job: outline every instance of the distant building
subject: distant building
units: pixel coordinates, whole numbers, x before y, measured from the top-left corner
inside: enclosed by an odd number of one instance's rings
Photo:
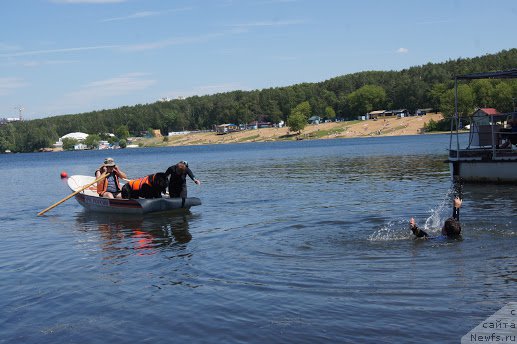
[[[112,148],[112,147],[109,142],[105,140],[100,140],[102,141],[99,141],[98,149],[101,150],[108,149]]]
[[[308,119],[308,120],[310,124],[319,124],[321,121],[321,117],[319,116],[313,116]]]
[[[240,130],[239,126],[234,124],[229,123],[227,124],[215,125],[214,128],[216,134],[220,135],[238,131],[240,131]]]
[[[406,109],[399,109],[395,110],[378,110],[372,111],[366,115],[364,119],[376,119],[380,117],[390,117],[394,116],[399,117],[405,117],[409,116],[409,111]]]
[[[399,117],[408,117],[409,115],[409,111],[406,109],[400,109],[396,110],[392,110],[393,115]]]
[[[180,131],[176,132],[168,132],[168,136],[186,135],[190,133],[190,131]]]
[[[387,110],[374,110],[376,111],[372,111],[368,113],[367,113],[364,119],[368,120],[369,119],[377,119],[379,117],[384,115],[384,112]]]
[[[263,128],[272,128],[276,127],[280,128],[285,126],[285,122],[281,120],[279,123],[275,123],[263,121],[254,121],[247,124],[241,124],[240,126],[241,130],[253,130]]]
[[[163,97],[159,99],[158,98],[158,102],[169,102],[173,100],[174,100],[174,98],[168,97]],[[179,100],[183,100],[186,98],[183,96],[179,96],[175,99]]]
[[[499,134],[494,134],[495,132],[499,132],[502,126],[494,123],[506,117],[494,108],[478,108],[471,116],[471,145],[474,147],[492,146],[494,141],[499,142],[500,138]]]
[[[72,132],[61,137],[60,140],[67,138],[70,138],[75,139],[81,142],[82,141],[84,141],[89,135],[85,133],[79,132]]]
[[[257,124],[258,128],[269,128],[274,127],[273,123],[269,122],[258,122]]]
[[[433,111],[433,109],[431,108],[425,108],[421,109],[418,109],[415,111],[415,115],[419,116],[426,115],[428,113]]]
[[[478,117],[493,116],[500,115],[500,112],[494,108],[478,108],[472,115],[472,117]]]
[[[19,118],[0,118],[0,125],[1,125],[13,122],[21,121],[21,119]]]
[[[57,148],[61,148],[63,145],[63,139],[67,139],[68,138],[77,140],[80,143],[86,139],[89,135],[85,133],[79,132],[75,132],[64,135],[60,138],[59,139],[53,146]]]
[[[79,144],[74,145],[74,150],[86,150],[87,148],[87,146],[82,143],[77,143]]]

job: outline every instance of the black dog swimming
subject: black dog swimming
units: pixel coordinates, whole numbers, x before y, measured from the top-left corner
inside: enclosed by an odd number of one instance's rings
[[[131,180],[122,187],[122,197],[125,199],[136,199],[140,197],[148,199],[153,198],[160,198],[163,196],[161,194],[166,192],[167,184],[167,179],[165,173],[156,173],[137,179]]]

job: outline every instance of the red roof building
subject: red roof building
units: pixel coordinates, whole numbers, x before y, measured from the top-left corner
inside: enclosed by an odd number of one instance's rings
[[[481,115],[483,114],[489,116],[493,116],[500,115],[500,113],[494,108],[480,108],[474,112],[474,115]]]

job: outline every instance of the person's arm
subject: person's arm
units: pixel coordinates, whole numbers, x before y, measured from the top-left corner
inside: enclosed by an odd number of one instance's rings
[[[457,221],[459,221],[459,211],[462,204],[462,200],[460,198],[456,197],[453,202],[453,215],[452,217]]]
[[[103,174],[107,171],[106,170],[105,167],[101,167],[97,170],[96,170],[95,174],[96,178],[98,178]]]
[[[428,237],[428,234],[424,231],[420,229],[416,226],[416,223],[413,217],[410,220],[410,229],[414,235],[418,238],[424,237]]]
[[[126,179],[127,177],[127,175],[122,171],[117,167],[119,166],[115,166],[114,168],[114,172],[121,178]]]
[[[194,175],[190,168],[187,167],[186,172],[189,177],[197,184],[201,184],[201,183]]]

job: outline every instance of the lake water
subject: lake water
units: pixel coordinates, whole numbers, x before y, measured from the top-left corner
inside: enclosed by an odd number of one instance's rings
[[[0,179],[4,181],[0,198],[1,249],[0,254],[0,343],[374,343],[458,343],[461,337],[507,303],[516,300],[517,274],[516,186],[465,185],[462,211],[463,240],[412,240],[407,225],[410,216],[434,235],[439,233],[441,224],[451,213],[451,183],[446,160],[449,135],[416,136],[183,147],[126,150],[0,155]],[[73,198],[38,218],[36,213],[71,193],[59,173],[92,175],[106,156],[111,156],[131,178],[165,170],[170,165],[184,158],[202,183],[199,187],[188,181],[189,195],[199,197],[204,203],[187,213],[149,215],[138,217],[100,215],[86,212]]]

